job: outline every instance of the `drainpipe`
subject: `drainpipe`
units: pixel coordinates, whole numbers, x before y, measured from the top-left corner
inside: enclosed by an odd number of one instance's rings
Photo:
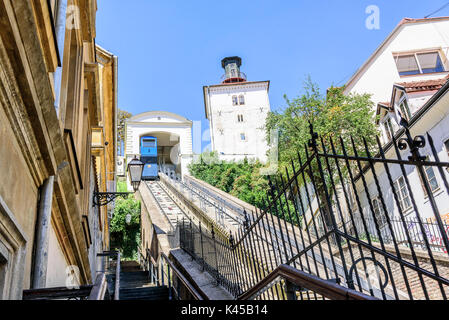
[[[58,45],[57,51],[58,50],[61,63],[57,68],[54,74],[55,102],[54,105],[59,118],[60,96],[62,77],[62,70],[64,51],[64,47],[66,26],[66,22],[67,0],[58,0],[58,6],[56,12],[56,27],[55,25],[56,41]]]
[[[33,289],[44,288],[46,285],[46,279],[48,259],[49,230],[51,218],[52,203],[54,184],[54,176],[50,176],[44,183],[41,190],[38,217],[36,223],[35,251],[34,256],[33,277],[31,285]]]
[[[115,56],[113,57],[114,63],[114,92],[115,96],[114,109],[115,116],[114,121],[114,145],[115,149],[114,154],[114,179],[115,185],[116,187],[117,177],[117,153],[118,149],[117,142],[117,137],[118,131],[117,133],[118,123],[118,58],[119,57]]]

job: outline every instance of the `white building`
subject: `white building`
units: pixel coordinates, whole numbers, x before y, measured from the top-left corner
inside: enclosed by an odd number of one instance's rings
[[[216,152],[221,160],[230,160],[257,159],[263,162],[267,161],[268,146],[266,140],[265,121],[270,108],[268,93],[270,81],[247,81],[244,73],[240,72],[241,58],[237,57],[229,57],[222,60],[222,65],[226,72],[221,84],[205,86],[203,88],[206,118],[210,121],[210,130],[212,151]]]
[[[367,93],[372,94],[372,100],[377,106],[377,114],[381,117],[379,121],[383,142],[386,143],[390,140],[392,135],[398,128],[387,112],[394,103],[402,105],[403,114],[409,119],[414,115],[445,82],[449,73],[449,64],[448,60],[449,48],[449,17],[442,17],[438,18],[416,19],[404,18],[393,31],[345,85],[345,93]]]
[[[345,89],[345,93],[370,93],[377,107],[378,123],[381,133],[381,137],[386,159],[397,159],[396,151],[392,142],[393,136],[397,140],[404,138],[404,132],[394,119],[393,105],[398,107],[408,122],[412,137],[428,133],[432,136],[438,161],[449,162],[449,65],[447,57],[449,48],[449,17],[443,18],[415,19],[404,19],[349,81]],[[370,170],[366,171],[365,175],[372,207],[375,215],[382,227],[386,228],[384,215],[386,214],[392,219],[398,219],[401,211],[406,218],[415,219],[418,211],[420,217],[430,223],[435,222],[435,216],[415,165],[405,166],[406,177],[409,181],[410,189],[406,185],[406,180],[399,165],[389,165],[390,174],[395,188],[391,188],[387,172],[383,164],[377,164],[375,168],[382,191],[382,196],[388,212],[383,211],[378,190]],[[425,168],[425,174],[436,202],[442,220],[449,225],[449,191],[445,185],[443,177],[449,178],[448,171],[429,166]],[[358,180],[356,193],[359,195],[365,217],[370,215],[370,205],[361,179]],[[428,161],[437,161],[428,141],[420,151],[421,155],[428,157]],[[438,234],[428,235],[431,244],[438,247],[441,241]],[[401,159],[408,159],[411,150],[400,151]],[[409,228],[420,234],[416,226],[411,224]],[[395,192],[399,202],[392,196]],[[413,206],[411,194],[416,201]]]
[[[157,159],[158,165],[163,165],[172,168],[179,174],[183,175],[188,173],[188,165],[192,160],[192,122],[184,117],[173,113],[162,111],[151,111],[135,115],[126,121],[125,154],[126,163],[124,168],[127,168],[128,163],[136,156],[140,157],[140,138],[143,136],[152,136],[157,137],[158,145],[158,157]]]

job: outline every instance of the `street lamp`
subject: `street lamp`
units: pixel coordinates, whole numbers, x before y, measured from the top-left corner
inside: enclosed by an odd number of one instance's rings
[[[130,216],[132,215],[128,213],[125,217],[125,221],[127,225],[128,224],[129,225],[131,221],[132,216]]]
[[[138,190],[142,179],[143,168],[145,164],[139,160],[138,160],[136,156],[134,159],[129,162],[128,167],[128,172],[132,187],[133,187],[135,193]]]
[[[140,182],[141,182],[144,165],[144,163],[140,161],[137,157],[133,157],[135,158],[129,162],[128,167],[128,171],[130,180],[135,193],[139,188]],[[132,192],[94,192],[93,202],[93,206],[99,206],[99,207],[107,205],[118,197],[127,198],[129,194],[132,194]]]

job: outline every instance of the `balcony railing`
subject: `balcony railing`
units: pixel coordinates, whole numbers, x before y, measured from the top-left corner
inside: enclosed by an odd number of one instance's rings
[[[221,77],[221,81],[224,83],[244,82],[247,81],[247,77],[245,73],[241,72],[240,72],[235,75],[231,75],[225,74]]]

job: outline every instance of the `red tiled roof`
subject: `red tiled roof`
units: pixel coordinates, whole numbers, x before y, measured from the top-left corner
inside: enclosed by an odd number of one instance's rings
[[[431,91],[438,90],[448,81],[449,77],[449,75],[445,77],[440,79],[409,82],[396,83],[399,85],[405,88],[406,92],[408,93],[412,92]]]

